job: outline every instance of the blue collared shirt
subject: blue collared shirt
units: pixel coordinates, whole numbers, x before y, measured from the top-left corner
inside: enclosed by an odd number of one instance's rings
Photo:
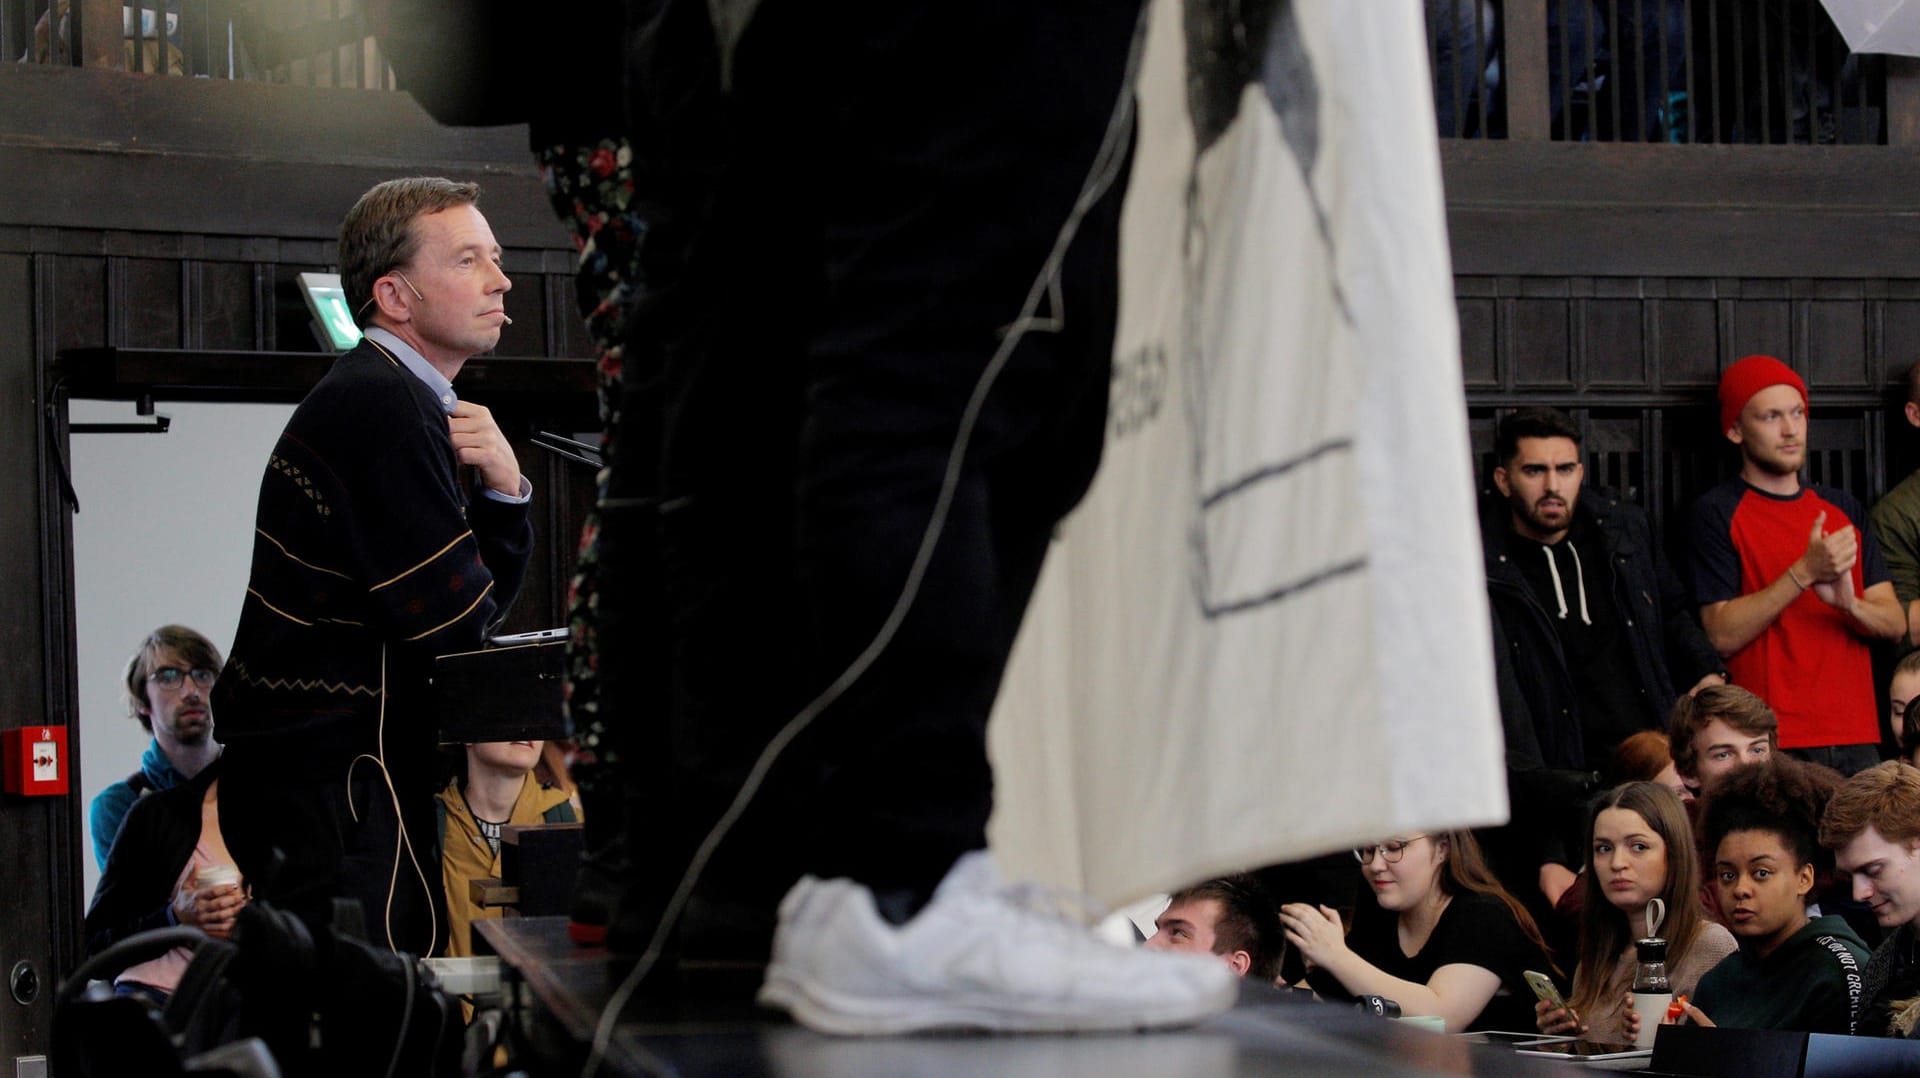
[[[396,335],[383,328],[375,326],[364,328],[364,336],[373,340],[397,358],[406,369],[420,380],[433,394],[445,412],[450,415],[458,401],[458,397],[449,381],[415,350]],[[496,501],[509,504],[525,504],[531,499],[531,483],[523,474],[520,479],[520,493],[518,497],[503,494],[489,487],[484,488],[485,496]]]

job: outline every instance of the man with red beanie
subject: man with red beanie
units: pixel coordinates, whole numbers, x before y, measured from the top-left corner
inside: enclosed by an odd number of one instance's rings
[[[1719,386],[1720,428],[1742,451],[1741,473],[1707,493],[1695,505],[1691,524],[1693,583],[1707,637],[1726,659],[1733,682],[1764,698],[1779,718],[1779,748],[1850,775],[1878,763],[1879,728],[1870,653],[1864,639],[1897,639],[1906,633],[1905,619],[1874,539],[1856,526],[1866,519],[1862,505],[1845,491],[1800,483],[1808,430],[1806,387],[1801,377],[1775,357],[1752,354],[1725,370]]]

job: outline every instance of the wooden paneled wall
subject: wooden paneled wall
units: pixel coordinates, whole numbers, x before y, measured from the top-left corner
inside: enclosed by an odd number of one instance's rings
[[[1492,431],[1497,416],[1521,404],[1543,403],[1570,410],[1586,429],[1589,479],[1648,507],[1658,527],[1737,467],[1737,456],[1719,432],[1714,396],[1720,370],[1741,356],[1762,351],[1782,358],[1808,380],[1812,412],[1810,478],[1846,488],[1869,504],[1920,461],[1920,433],[1912,433],[1900,413],[1906,370],[1920,358],[1920,281],[1875,279],[1496,277],[1462,276],[1457,281],[1463,359],[1478,468],[1483,479],[1492,467]]]

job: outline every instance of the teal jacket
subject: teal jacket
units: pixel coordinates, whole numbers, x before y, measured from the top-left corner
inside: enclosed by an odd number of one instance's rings
[[[126,816],[134,803],[145,793],[169,790],[185,782],[185,777],[179,773],[153,738],[142,756],[140,770],[125,779],[109,785],[94,798],[90,805],[89,822],[94,854],[98,868],[104,871],[108,854]]]

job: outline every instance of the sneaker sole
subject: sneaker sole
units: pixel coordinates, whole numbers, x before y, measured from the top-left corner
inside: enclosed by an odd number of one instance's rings
[[[785,1011],[804,1027],[818,1032],[840,1035],[891,1035],[940,1031],[979,1031],[1027,1033],[1121,1032],[1193,1025],[1231,1009],[1238,995],[1238,982],[1228,982],[1219,993],[1180,1006],[1163,1005],[1150,1010],[1088,1012],[1084,1009],[1048,1009],[1041,1000],[1027,1007],[1014,1007],[1008,999],[982,995],[969,1000],[930,1001],[908,997],[880,999],[847,995],[802,982],[773,965],[756,998],[761,1005]]]

